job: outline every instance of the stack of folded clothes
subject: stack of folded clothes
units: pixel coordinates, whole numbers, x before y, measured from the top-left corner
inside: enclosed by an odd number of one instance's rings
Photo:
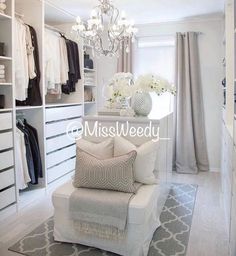
[[[94,86],[95,84],[95,78],[94,74],[90,73],[92,74],[88,73],[85,73],[85,79],[84,84],[87,86]]]
[[[0,65],[0,81],[1,83],[5,83],[6,82],[5,75],[5,65]]]

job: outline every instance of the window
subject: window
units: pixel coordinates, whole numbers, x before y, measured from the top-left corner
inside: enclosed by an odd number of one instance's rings
[[[174,79],[175,73],[174,69],[175,63],[175,40],[174,36],[159,36],[157,37],[145,37],[139,38],[136,47],[134,51],[134,74],[136,78],[140,75],[151,73],[158,75],[168,80],[169,82],[174,83]],[[153,101],[153,108],[150,114],[150,118],[157,118],[163,116],[163,114],[173,111],[173,97],[168,93],[158,96],[154,93],[151,94]]]

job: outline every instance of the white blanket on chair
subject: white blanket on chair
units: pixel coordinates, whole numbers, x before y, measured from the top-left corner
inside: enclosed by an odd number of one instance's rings
[[[94,235],[100,238],[107,239],[122,239],[124,236],[127,222],[129,202],[133,195],[134,194],[125,193],[114,191],[101,190],[93,189],[79,188],[74,191],[70,197],[69,207],[71,217],[74,221],[75,226],[78,230],[82,232],[90,235]]]

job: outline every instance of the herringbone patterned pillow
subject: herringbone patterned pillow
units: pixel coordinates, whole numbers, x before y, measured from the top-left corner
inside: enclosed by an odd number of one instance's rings
[[[137,188],[134,182],[134,173],[133,168],[134,162],[136,158],[137,152],[133,151],[125,155],[103,160],[96,158],[96,157],[78,149],[77,150],[76,170],[74,180],[74,186],[81,188],[89,188],[98,189],[111,190],[123,192],[132,193],[136,192]]]

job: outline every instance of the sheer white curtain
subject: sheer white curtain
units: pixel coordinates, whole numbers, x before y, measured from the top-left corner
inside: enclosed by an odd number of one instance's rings
[[[133,72],[136,78],[140,75],[151,73],[162,76],[163,77],[170,81],[168,82],[174,83],[175,73],[175,35],[171,36],[165,36],[147,37],[139,38],[137,42],[133,51]],[[153,107],[150,116],[152,118],[159,117],[168,112],[173,111],[173,96],[167,93],[161,96],[157,96],[155,93],[151,93],[153,101]]]

